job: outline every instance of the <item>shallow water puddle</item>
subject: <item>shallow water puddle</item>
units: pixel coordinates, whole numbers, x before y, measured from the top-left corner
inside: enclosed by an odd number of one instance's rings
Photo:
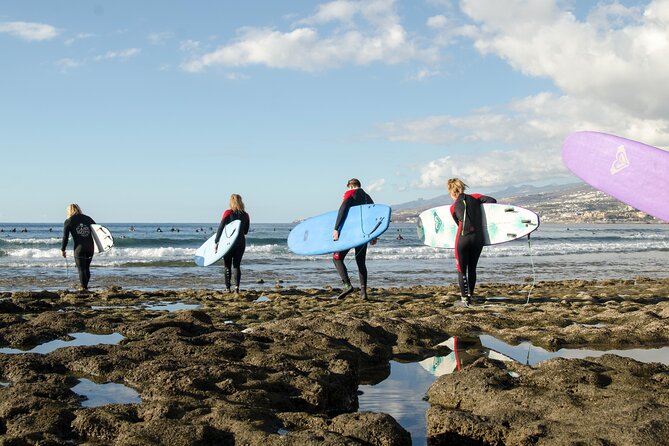
[[[189,304],[181,302],[176,302],[163,301],[156,303],[142,303],[138,305],[124,306],[116,306],[112,305],[108,306],[91,306],[91,309],[95,310],[114,309],[139,309],[143,308],[152,311],[161,311],[174,312],[182,310],[189,310],[202,308],[202,305],[196,304]]]
[[[184,310],[189,310],[202,308],[202,305],[196,304],[189,304],[181,302],[160,302],[156,304],[142,304],[146,309],[154,311],[163,311],[174,312]]]
[[[418,363],[403,363],[395,361],[390,361],[390,376],[383,381],[374,385],[361,385],[358,390],[363,393],[359,397],[359,411],[370,411],[390,414],[403,427],[411,434],[413,445],[425,445],[427,441],[427,433],[426,414],[429,404],[423,399],[425,394],[436,378]]]
[[[271,299],[269,297],[265,296],[261,296],[252,302],[255,302],[253,303],[266,302],[271,301]]]
[[[359,411],[368,411],[388,413],[392,416],[411,434],[413,445],[427,445],[426,412],[430,405],[423,399],[428,389],[438,376],[453,373],[482,356],[498,360],[519,362],[523,364],[534,365],[546,360],[554,358],[580,359],[611,354],[631,358],[644,363],[655,362],[669,364],[669,347],[649,349],[609,350],[561,349],[556,352],[549,352],[528,342],[512,346],[487,334],[476,337],[453,337],[440,344],[452,350],[449,355],[428,358],[421,361],[412,363],[390,362],[390,375],[377,385],[359,385]],[[517,372],[509,372],[511,376],[518,377]]]
[[[0,348],[0,353],[9,354],[22,354],[29,353],[48,354],[60,348],[79,346],[110,345],[116,345],[126,338],[119,333],[114,333],[105,335],[82,332],[83,333],[69,333],[68,336],[74,338],[66,341],[58,339],[39,345],[30,350],[23,350],[11,348]]]
[[[84,407],[97,407],[112,404],[133,404],[142,402],[138,392],[124,385],[114,383],[98,384],[85,378],[81,378],[78,384],[71,389],[73,392],[87,398],[80,404]]]

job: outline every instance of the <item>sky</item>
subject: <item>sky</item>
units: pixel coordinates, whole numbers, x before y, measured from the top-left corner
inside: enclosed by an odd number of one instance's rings
[[[582,130],[607,132],[664,148],[669,144],[669,0],[640,1],[538,0],[397,0],[271,1],[1,0],[0,5],[0,222],[56,222],[65,219],[66,205],[74,201],[98,222],[218,222],[233,192],[241,195],[254,222],[289,222],[337,209],[349,178],[356,177],[377,203],[394,204],[445,194],[446,179],[460,176],[472,192],[489,192],[516,185],[576,182],[560,161],[560,144],[569,133]]]

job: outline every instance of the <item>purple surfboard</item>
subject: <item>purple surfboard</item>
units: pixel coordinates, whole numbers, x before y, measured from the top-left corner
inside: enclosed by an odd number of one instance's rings
[[[562,158],[565,165],[576,175],[597,189],[608,194],[629,205],[646,213],[669,222],[669,152],[635,141],[604,133],[584,131],[571,134],[565,140],[562,146]]]

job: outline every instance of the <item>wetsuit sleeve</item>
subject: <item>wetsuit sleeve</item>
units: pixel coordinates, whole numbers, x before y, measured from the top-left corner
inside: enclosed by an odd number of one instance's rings
[[[244,217],[242,221],[242,226],[243,224],[242,230],[244,235],[247,235],[249,231],[250,225],[250,217],[248,213],[244,212]]]
[[[232,213],[228,209],[223,215],[220,223],[219,224],[216,234],[215,240],[215,244],[218,244],[220,240],[222,233],[223,229],[228,222],[228,216]]]
[[[495,198],[487,196],[480,194],[471,194],[472,197],[478,200],[482,203],[497,203],[497,201]]]
[[[459,222],[455,214],[455,203],[450,206],[450,213],[452,217],[456,224],[456,226]]]
[[[64,222],[63,235],[61,247],[61,251],[65,251],[68,243],[69,235],[69,227],[70,221],[69,219]]]
[[[344,221],[349,209],[352,205],[354,201],[355,190],[350,190],[345,193],[341,206],[340,206],[333,230],[339,230]]]
[[[463,200],[459,200],[453,204],[451,208],[452,209],[451,213],[456,224],[460,224],[464,219],[464,211],[465,213],[464,207]]]

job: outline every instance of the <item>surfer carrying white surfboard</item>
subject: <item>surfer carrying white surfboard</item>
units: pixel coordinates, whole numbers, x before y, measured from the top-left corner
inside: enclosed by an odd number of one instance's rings
[[[84,291],[88,289],[88,285],[90,278],[90,267],[95,250],[95,248],[91,225],[96,223],[92,218],[82,213],[81,209],[77,204],[73,203],[66,208],[67,218],[64,223],[63,236],[61,250],[63,258],[66,258],[66,249],[71,233],[74,244],[74,256],[79,276],[81,290]]]
[[[458,225],[455,244],[455,256],[462,302],[466,306],[470,305],[473,297],[477,278],[476,270],[478,261],[484,245],[484,230],[482,216],[482,203],[496,203],[496,199],[480,194],[465,194],[464,192],[467,186],[463,181],[457,178],[450,178],[448,182],[448,192],[454,202],[450,209],[454,221]]]
[[[241,271],[240,267],[242,258],[244,254],[246,245],[245,236],[248,233],[250,225],[250,218],[246,210],[241,196],[237,194],[231,194],[229,204],[230,208],[225,211],[219,224],[214,242],[214,252],[218,252],[218,244],[223,233],[224,227],[233,221],[237,220],[241,221],[239,233],[235,241],[228,251],[223,257],[224,263],[225,284],[227,292],[231,292],[231,277],[234,272],[235,288],[235,293],[239,293],[240,289]]]
[[[340,231],[351,206],[369,204],[374,204],[372,199],[361,187],[360,180],[353,178],[347,182],[347,190],[344,195],[334,226],[333,239],[335,241],[339,240]],[[355,258],[358,268],[358,272],[360,283],[360,297],[367,300],[367,271],[366,264],[367,242],[362,245],[355,247]],[[351,293],[353,289],[344,260],[350,249],[333,253],[333,261],[343,283],[344,289],[336,298],[342,298]],[[378,239],[373,239],[369,243],[375,245]]]

